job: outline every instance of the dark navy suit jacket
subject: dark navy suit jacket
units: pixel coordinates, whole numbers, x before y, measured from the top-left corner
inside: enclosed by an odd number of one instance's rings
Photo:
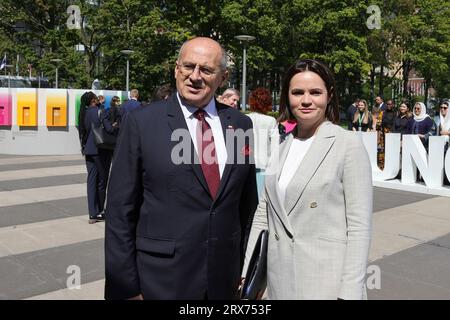
[[[141,104],[139,101],[132,99],[130,99],[125,102],[120,109],[120,116],[121,116],[123,121],[125,121],[125,119],[128,113],[133,110],[138,108],[142,105]]]
[[[86,139],[86,143],[84,149],[84,154],[87,155],[96,155],[98,154],[98,150],[95,144],[94,137],[91,129],[91,125],[94,124],[95,128],[100,126],[100,119],[98,115],[99,109],[96,105],[95,107],[89,107],[86,112],[84,121],[85,121],[86,134],[87,138]]]
[[[106,218],[105,249],[106,278],[105,299],[125,299],[142,293],[145,299],[205,299],[231,299],[235,296],[240,277],[246,241],[257,202],[255,167],[251,162],[252,154],[248,155],[243,146],[234,147],[234,162],[225,166],[218,193],[215,199],[210,196],[200,164],[192,164],[196,155],[177,96],[173,95],[169,100],[157,102],[129,113],[128,118],[121,130],[110,177]],[[234,109],[215,102],[223,129],[251,129],[252,125],[251,119]],[[179,141],[171,141],[172,132],[181,128],[186,130],[191,154],[189,163],[175,165],[171,159],[172,151]],[[236,164],[236,158],[242,151],[245,156],[245,164]],[[227,149],[228,157],[232,152]]]

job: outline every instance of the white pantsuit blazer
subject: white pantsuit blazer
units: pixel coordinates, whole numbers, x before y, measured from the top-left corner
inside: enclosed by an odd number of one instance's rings
[[[367,263],[370,244],[373,196],[371,168],[368,156],[359,133],[348,131],[326,120],[319,128],[315,138],[288,186],[284,203],[280,199],[278,180],[292,142],[294,138],[291,133],[281,144],[278,158],[279,164],[275,174],[266,176],[264,191],[255,214],[247,248],[244,275],[259,232],[263,229],[269,229],[267,277],[267,294],[269,299],[366,299],[365,280]],[[277,161],[274,154],[270,161]]]

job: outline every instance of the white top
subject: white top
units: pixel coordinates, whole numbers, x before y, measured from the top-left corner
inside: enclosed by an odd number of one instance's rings
[[[276,121],[273,117],[255,112],[252,112],[246,115],[251,118],[253,124],[254,142],[254,150],[255,165],[257,169],[266,169],[268,164],[268,160],[275,145],[279,143],[279,135]]]
[[[206,107],[202,108],[206,111],[205,120],[210,126],[213,134],[215,147],[219,166],[220,177],[222,177],[225,166],[227,159],[227,152],[221,123],[217,111],[214,98],[212,98]],[[187,124],[188,129],[196,151],[198,155],[197,140],[196,131],[199,120],[197,120],[193,114],[199,108],[184,105],[181,100],[177,92],[177,97],[180,105]]]
[[[310,147],[314,139],[314,136],[307,139],[301,139],[297,138],[293,139],[292,143],[282,169],[280,177],[278,182],[279,186],[282,203],[284,203],[285,199],[286,191],[289,184],[301,163],[303,159]]]

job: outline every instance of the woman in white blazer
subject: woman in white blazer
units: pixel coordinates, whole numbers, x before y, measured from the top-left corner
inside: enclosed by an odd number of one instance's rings
[[[279,143],[279,137],[276,119],[265,114],[272,110],[272,97],[270,91],[265,88],[259,87],[251,92],[249,98],[249,108],[251,112],[247,114],[251,119],[253,124],[254,148],[254,154],[257,180],[258,196],[260,196],[264,187],[264,177],[270,155],[273,148],[272,146]]]
[[[279,145],[279,156],[272,155],[269,165],[274,174],[266,176],[265,189],[254,217],[245,259],[244,276],[257,238],[261,230],[269,229],[267,272],[267,299],[366,299],[365,280],[371,234],[372,204],[372,188],[371,169],[367,153],[358,133],[345,130],[336,124],[339,120],[338,102],[334,78],[327,66],[315,60],[305,59],[298,61],[289,68],[283,81],[280,102],[281,112],[285,112],[288,118],[297,120],[297,128]]]

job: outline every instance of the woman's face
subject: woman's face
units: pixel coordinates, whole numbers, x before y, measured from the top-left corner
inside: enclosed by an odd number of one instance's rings
[[[446,104],[441,104],[440,109],[440,111],[441,115],[445,117],[447,114],[448,110],[448,106]]]
[[[364,102],[358,102],[358,106],[357,106],[359,111],[363,112],[364,110],[365,112],[365,106]]]
[[[99,102],[98,98],[96,97],[94,98],[92,98],[90,102],[89,106],[92,107],[96,106]]]
[[[325,83],[319,75],[310,71],[304,71],[293,76],[290,82],[289,91],[289,102],[292,113],[298,121],[310,123],[318,123],[324,122],[327,105],[330,99],[326,88]]]
[[[401,114],[405,114],[407,112],[408,108],[409,107],[405,106],[407,105],[402,103],[399,108],[399,110]]]
[[[421,106],[418,104],[417,103],[414,107],[414,114],[417,116],[419,116],[421,112]]]

